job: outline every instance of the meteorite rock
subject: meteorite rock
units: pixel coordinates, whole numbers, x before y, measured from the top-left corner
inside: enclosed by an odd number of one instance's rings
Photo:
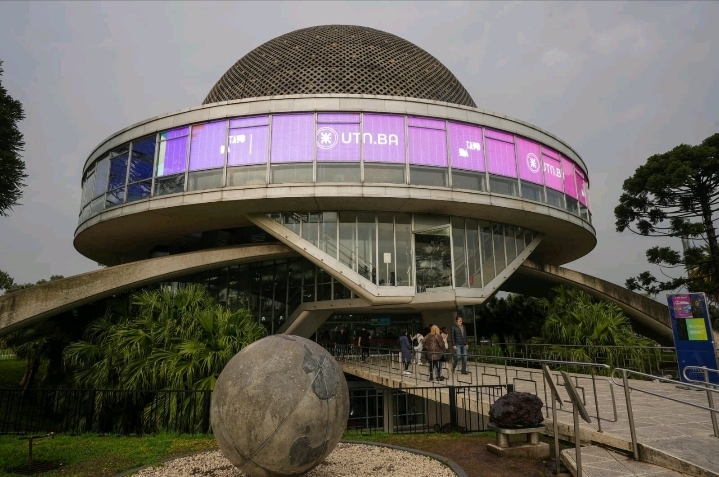
[[[531,428],[539,426],[544,420],[541,410],[543,406],[542,400],[533,394],[520,392],[511,392],[501,397],[491,406],[489,415],[490,421],[500,428],[511,429]]]

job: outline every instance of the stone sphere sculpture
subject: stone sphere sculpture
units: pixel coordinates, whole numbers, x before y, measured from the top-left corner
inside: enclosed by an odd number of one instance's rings
[[[214,388],[211,405],[211,421],[214,435],[223,454],[230,462],[247,475],[257,477],[299,476],[309,471],[327,457],[335,448],[341,438],[346,426],[349,410],[348,386],[341,368],[326,350],[314,342],[301,337],[289,335],[274,335],[259,340],[243,349],[230,360],[221,373]]]

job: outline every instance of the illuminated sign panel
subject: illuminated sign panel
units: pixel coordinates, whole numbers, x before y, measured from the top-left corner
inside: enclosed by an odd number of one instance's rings
[[[576,180],[578,192],[578,198],[581,204],[588,206],[587,187],[587,182],[583,173],[578,167],[575,167]]]
[[[563,157],[561,159],[562,163],[564,184],[564,192],[569,196],[575,199],[578,198],[575,181],[574,165],[573,162]]]
[[[271,163],[312,162],[314,159],[315,141],[315,133],[314,114],[289,114],[287,115],[275,115],[272,119],[272,135],[271,158]]]
[[[440,167],[448,167],[445,121],[409,117],[408,122],[409,160],[410,164]]]
[[[517,137],[517,162],[521,180],[541,184],[543,183],[543,166],[541,158],[540,147],[537,143],[527,140],[523,138]]]
[[[194,125],[191,132],[191,143],[189,169],[191,171],[219,168],[224,167],[224,158],[225,142],[227,135],[227,125],[226,121],[219,121],[217,122]]]
[[[397,115],[369,114],[363,114],[363,136],[364,162],[406,163],[405,142],[405,117]]]
[[[563,191],[564,187],[562,169],[562,164],[560,159],[552,157],[546,154],[544,148],[542,153],[545,185],[549,188],[559,191]]]
[[[341,161],[360,162],[361,140],[360,121],[359,114],[318,114],[318,121],[316,133],[317,161]]]
[[[509,177],[517,177],[514,144],[513,145],[514,138],[512,135],[489,129],[485,129],[485,140],[488,172],[494,174]]]
[[[450,122],[449,125],[450,155],[452,167],[454,168],[475,171],[485,171],[482,127]]]
[[[263,164],[267,162],[268,151],[269,125],[269,116],[257,116],[259,117],[241,118],[230,120],[230,128],[228,138],[227,152],[228,158],[227,162],[228,166]]]
[[[160,133],[160,139],[157,172],[157,177],[172,175],[186,171],[187,147],[187,136],[189,132],[189,127],[184,127],[175,129]]]

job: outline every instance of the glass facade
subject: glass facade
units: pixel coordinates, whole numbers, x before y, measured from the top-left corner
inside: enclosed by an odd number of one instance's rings
[[[80,223],[108,208],[155,196],[226,187],[242,187],[272,184],[317,183],[358,184],[362,183],[395,184],[449,188],[519,197],[561,208],[589,221],[589,183],[585,173],[572,161],[540,143],[512,134],[479,126],[451,121],[400,115],[367,113],[301,113],[241,117],[184,126],[132,141],[109,152],[88,167],[83,178]]]
[[[533,231],[520,227],[474,219],[436,215],[391,213],[342,212],[285,213],[267,214],[275,221],[377,286],[415,286],[418,293],[458,288],[481,288],[486,286],[530,244],[536,235]]]

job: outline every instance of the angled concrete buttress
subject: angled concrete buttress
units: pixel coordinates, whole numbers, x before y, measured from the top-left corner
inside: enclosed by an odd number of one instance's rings
[[[280,244],[262,244],[260,245],[246,245],[216,248],[144,260],[106,268],[46,283],[5,295],[0,297],[0,336],[50,317],[83,305],[129,290],[153,283],[228,265],[245,262],[284,258],[296,256],[287,246]]]

